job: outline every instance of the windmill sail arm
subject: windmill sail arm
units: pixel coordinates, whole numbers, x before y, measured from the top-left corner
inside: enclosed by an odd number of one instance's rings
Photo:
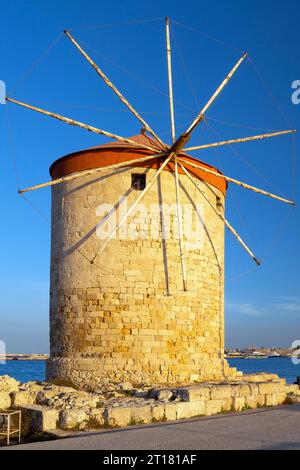
[[[199,113],[195,120],[192,123],[188,129],[187,132],[189,134],[192,132],[204,117],[204,115],[209,108],[213,104],[217,97],[228,83],[247,55],[247,53],[244,53],[243,55],[235,65],[209,100],[204,107]]]
[[[291,134],[296,132],[296,130],[291,129],[289,130],[279,131],[277,132],[269,133],[253,136],[248,137],[229,140],[206,144],[198,146],[190,147],[182,149],[185,151],[190,151],[199,150],[217,147],[227,145],[252,141],[260,140],[268,138],[270,138],[282,135]]]
[[[171,124],[171,128],[172,142],[174,145],[175,139],[175,125],[174,110],[173,89],[172,71],[171,56],[170,32],[169,20],[168,16],[166,19],[166,44],[167,58],[168,74],[169,96],[170,118]]]
[[[102,253],[105,248],[112,238],[113,238],[120,228],[125,222],[132,212],[133,212],[137,205],[147,193],[149,191],[153,184],[161,173],[165,167],[169,162],[173,156],[173,153],[171,153],[152,177],[149,182],[145,188],[140,194],[139,196],[124,215],[117,226],[115,228],[110,234],[109,236],[101,247],[91,260],[91,264],[93,264],[98,256]]]
[[[217,172],[196,164],[192,162],[184,160],[180,158],[179,161],[184,164],[198,169],[202,171],[213,175],[217,177],[222,178],[227,181],[235,184],[239,186],[244,188],[255,192],[281,201],[291,205],[295,205],[295,202],[269,192],[264,190],[240,181]]]
[[[95,168],[78,172],[59,178],[43,183],[17,191],[21,194],[43,188],[56,185],[65,182],[71,181],[81,177],[90,175],[98,173],[104,173],[108,171],[126,167],[136,163],[141,163],[157,158],[167,156],[167,153],[161,152],[153,155],[141,158],[131,160],[124,162],[106,166],[99,168]]]
[[[181,265],[181,267],[183,283],[183,290],[186,291],[187,289],[186,273],[185,264],[185,259],[183,247],[183,238],[182,221],[182,217],[180,199],[179,184],[178,163],[178,159],[177,155],[174,156],[175,170],[175,188],[176,196],[177,218],[178,226],[179,246]]]
[[[159,137],[142,117],[133,107],[129,102],[117,88],[104,73],[100,68],[89,56],[69,32],[65,30],[64,32],[73,44],[91,65],[97,73],[103,80],[107,86],[113,90],[113,91],[134,115],[145,127],[164,148],[166,148],[166,146]]]
[[[124,142],[128,143],[134,147],[150,150],[155,152],[158,150],[153,147],[147,146],[142,144],[138,144],[138,143],[134,141],[120,136],[107,131],[102,130],[95,127],[69,118],[46,110],[39,108],[17,100],[7,97],[6,96],[6,100],[13,103],[26,108],[40,113],[59,120],[68,124],[80,127],[94,133],[103,135]]]
[[[208,203],[213,210],[221,219],[229,230],[236,238],[246,251],[251,257],[255,262],[258,265],[262,264],[261,263],[256,257],[237,232],[234,228],[227,220],[223,215],[222,213],[218,211],[207,195],[202,190],[197,182],[195,182],[191,175],[185,167],[180,163],[180,166],[183,171],[193,184],[199,191],[204,198]]]

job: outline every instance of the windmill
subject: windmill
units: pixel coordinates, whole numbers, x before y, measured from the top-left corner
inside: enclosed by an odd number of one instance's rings
[[[188,147],[188,141],[195,130],[205,119],[205,115],[246,58],[248,53],[243,54],[187,129],[177,137],[175,133],[175,120],[173,98],[170,31],[169,18],[166,18],[166,48],[168,76],[170,117],[172,144],[166,144],[125,97],[68,31],[64,31],[65,35],[105,83],[140,122],[143,127],[142,138],[127,138],[14,99],[6,96],[7,101],[61,121],[113,139],[118,142],[118,150],[123,147],[131,150],[132,156],[125,153],[125,157],[103,163],[96,159],[93,164],[86,167],[78,165],[76,154],[62,163],[58,160],[52,167],[52,180],[19,190],[20,194],[48,187],[58,187],[102,174],[114,176],[127,169],[148,167],[152,169],[152,175],[105,240],[88,259],[90,271],[101,261],[101,257],[126,222],[134,213],[139,203],[146,198],[166,169],[174,176],[174,186],[172,191],[176,203],[178,232],[178,250],[183,291],[188,293],[189,289],[183,233],[183,226],[181,208],[182,189],[184,182],[188,182],[202,199],[222,225],[226,226],[258,266],[260,261],[226,218],[221,206],[212,202],[211,192],[218,201],[218,190],[225,192],[228,183],[294,206],[294,202],[265,190],[223,174],[215,168],[188,155],[191,152],[280,136],[297,132],[292,129]],[[52,336],[59,335],[60,326],[67,323],[62,336],[58,341],[52,339],[54,345],[52,353],[54,359],[48,376],[70,375],[70,370],[78,369],[67,355],[71,352],[81,353],[81,359],[94,350],[92,346],[98,345],[101,357],[110,355],[117,350],[103,347],[107,340],[101,339],[100,343],[84,343],[82,337],[88,336],[89,328],[84,320],[85,327],[76,331],[77,346],[71,345],[72,330],[66,319],[58,319],[62,308],[56,298],[53,308],[55,312],[52,328]],[[182,370],[188,359],[182,360],[181,368],[175,365],[171,374],[167,364],[174,355],[174,350],[163,367],[159,363],[154,373],[156,381],[161,373],[162,381],[175,380],[176,376],[183,380],[187,377]],[[193,367],[187,367],[189,376],[193,376],[196,380],[206,378],[219,377],[220,373],[208,372],[197,374],[196,356],[202,351],[197,345],[190,354]],[[224,373],[224,364],[221,360],[223,339],[221,338],[216,346],[216,339],[213,353],[222,365]],[[217,321],[219,331],[223,328],[222,301],[218,300],[220,318]],[[147,359],[147,374],[142,373],[137,381],[141,381],[148,377],[151,358]],[[125,360],[122,377],[128,377],[128,365]],[[62,365],[63,360],[58,359],[65,354],[68,358],[68,366]],[[54,285],[59,283],[61,272],[55,275]],[[73,380],[80,382],[83,377],[78,373]],[[144,370],[145,356],[141,361],[141,370]],[[90,370],[98,366],[90,367],[90,359],[86,359]],[[67,172],[62,169],[63,165],[69,166]],[[105,151],[105,144],[101,149],[100,153]],[[204,189],[209,184],[209,193]],[[222,286],[220,288],[220,297],[222,297]],[[145,302],[146,291],[142,296]],[[196,330],[195,338],[200,335]],[[118,292],[117,302],[121,298]],[[215,363],[212,368],[218,369]],[[109,368],[109,362],[104,364]],[[143,350],[144,343],[140,343]],[[60,297],[57,292],[55,297]],[[212,352],[208,349],[208,355]],[[152,358],[156,357],[154,352]]]

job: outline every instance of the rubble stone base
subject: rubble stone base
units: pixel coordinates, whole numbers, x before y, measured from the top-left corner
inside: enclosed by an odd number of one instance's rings
[[[76,430],[116,427],[193,418],[193,417],[208,416],[229,412],[236,412],[263,407],[274,406],[296,402],[300,399],[300,389],[298,385],[287,385],[285,380],[273,374],[243,375],[238,381],[208,382],[180,387],[156,388],[142,392],[138,391],[129,396],[115,394],[114,398],[100,399],[98,395],[76,390],[66,387],[59,387],[55,386],[55,390],[50,390],[48,384],[46,391],[35,391],[37,401],[45,406],[29,404],[21,407],[27,428],[37,431],[48,431],[53,429]],[[70,398],[65,403],[62,399],[69,395],[77,400],[75,406],[70,407]],[[12,392],[12,396],[16,403],[16,399],[21,392]],[[28,392],[28,400],[32,401],[33,392]],[[21,402],[24,403],[24,395]],[[60,399],[55,398],[56,394]]]

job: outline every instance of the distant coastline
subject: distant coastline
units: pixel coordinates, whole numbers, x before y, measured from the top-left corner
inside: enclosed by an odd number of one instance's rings
[[[0,355],[0,362],[3,361],[31,361],[46,360],[50,357],[49,356],[48,354],[24,354],[19,353],[15,354],[12,354]]]

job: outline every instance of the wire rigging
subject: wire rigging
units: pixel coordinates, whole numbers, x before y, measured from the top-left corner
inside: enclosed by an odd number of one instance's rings
[[[158,18],[145,19],[135,20],[123,22],[106,24],[94,25],[88,25],[76,28],[69,29],[69,31],[77,31],[88,30],[99,29],[103,29],[122,26],[135,25],[161,21],[165,18],[161,17],[156,17]]]
[[[172,19],[170,21],[174,24],[192,32],[193,32],[207,39],[217,43],[229,49],[231,49],[239,52],[241,53],[244,51],[239,48],[231,44],[217,38],[211,35],[209,35],[195,28],[189,26],[185,24]]]
[[[8,145],[9,149],[8,153],[10,157],[14,174],[17,190],[19,194],[20,186],[20,176],[19,171],[17,166],[16,151],[16,145],[12,126],[9,114],[9,111],[6,107],[5,112],[5,122],[7,130],[8,141]],[[41,218],[49,224],[50,224],[49,218],[24,194],[22,194],[23,199]]]
[[[63,36],[61,32],[51,43],[42,54],[37,57],[29,68],[22,75],[16,83],[14,88],[13,88],[12,92],[15,92],[20,86],[32,73],[36,68],[46,57],[59,41]]]
[[[169,99],[168,93],[149,83],[124,67],[118,64],[113,60],[105,56],[89,45],[82,42],[83,45],[88,48],[96,55],[109,62],[145,86]],[[273,103],[290,128],[292,127],[291,123],[268,85],[251,58],[248,55],[248,60],[267,93],[270,96]],[[61,32],[47,48],[33,63],[29,68],[17,82],[14,90],[19,87],[45,58],[63,36]],[[97,29],[147,23],[161,21],[163,17],[156,18],[136,20],[118,23],[86,26],[70,29],[70,31],[75,31]],[[181,66],[197,107],[200,107],[198,97],[193,86],[193,84],[173,30],[171,29],[172,38],[174,41],[175,47],[180,60]],[[240,49],[233,45],[174,20],[171,20],[172,24],[179,26],[195,33],[222,46],[232,50],[242,52]],[[18,190],[20,189],[20,177],[15,156],[15,145],[13,141],[13,136],[9,121],[7,119],[9,140],[12,151],[10,152]],[[278,192],[282,194],[260,171],[234,148],[230,146],[230,150],[249,168],[264,180]],[[286,217],[282,222],[273,240],[269,245],[266,256],[272,251],[282,235],[285,226],[291,214],[290,209]],[[296,164],[296,156],[295,137],[293,137],[292,144],[292,155],[291,160],[292,170],[292,191],[295,196],[296,193],[296,176],[295,172]],[[261,129],[253,127],[220,120],[208,117],[207,121],[214,121],[233,126],[251,129]],[[50,223],[49,219],[23,194],[24,200],[45,220]],[[183,116],[190,116],[198,111],[177,100],[173,101],[190,112],[190,114],[177,114]],[[206,125],[208,130],[209,129],[222,138],[221,134],[210,123],[203,119],[205,125],[201,130],[201,139]],[[234,194],[233,199],[236,206],[236,210],[240,212]],[[220,161],[220,157],[216,150],[217,149],[213,149],[218,160]],[[226,283],[244,275],[242,274],[226,281]],[[147,114],[165,115],[168,113],[152,113],[148,112]],[[104,108],[88,107],[85,109],[95,109],[104,110]],[[240,213],[238,214],[244,225],[246,225]],[[245,271],[245,274],[252,271],[253,267]],[[183,128],[186,124],[175,127]],[[116,109],[113,111],[121,111],[121,109]],[[224,166],[220,163],[220,167]]]

